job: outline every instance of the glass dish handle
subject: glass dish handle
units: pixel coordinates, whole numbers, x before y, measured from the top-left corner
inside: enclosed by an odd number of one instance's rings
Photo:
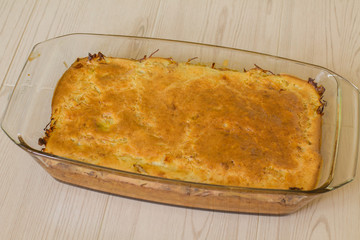
[[[338,108],[339,120],[337,132],[338,132],[336,148],[337,148],[335,159],[337,159],[333,168],[333,178],[327,188],[328,190],[332,190],[341,186],[353,180],[355,177],[357,165],[359,149],[359,98],[359,90],[353,85],[345,79],[339,76],[333,76],[336,78],[339,85],[338,90]]]

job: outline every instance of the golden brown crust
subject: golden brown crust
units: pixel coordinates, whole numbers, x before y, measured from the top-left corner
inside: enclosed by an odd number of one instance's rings
[[[51,128],[46,137],[46,152],[90,163],[118,169],[174,179],[223,185],[285,189],[293,188],[307,190],[314,187],[318,177],[321,160],[320,152],[321,115],[316,112],[321,105],[320,97],[313,86],[304,81],[288,75],[272,75],[258,68],[243,73],[235,71],[219,70],[203,66],[175,62],[171,59],[157,58],[148,58],[141,61],[96,56],[79,59],[65,72],[58,84],[53,97]]]

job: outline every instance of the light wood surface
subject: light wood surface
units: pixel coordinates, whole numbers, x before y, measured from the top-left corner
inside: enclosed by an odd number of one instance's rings
[[[360,87],[360,1],[355,0],[341,1],[320,0],[316,1],[272,0],[241,1],[237,0],[221,1],[173,1],[157,0],[153,1],[87,0],[65,0],[61,1],[43,0],[0,0],[0,81],[4,86],[14,84],[34,44],[53,37],[69,33],[79,32],[136,35],[193,41],[233,47],[272,54],[320,65],[329,68],[353,82],[356,86]],[[360,239],[360,177],[342,188],[324,195],[298,212],[287,217],[227,213],[189,209],[156,204],[99,193],[59,183],[52,178],[28,155],[19,148],[1,131],[0,136],[0,239],[340,239]],[[3,93],[0,97],[0,110],[5,109],[7,96]]]

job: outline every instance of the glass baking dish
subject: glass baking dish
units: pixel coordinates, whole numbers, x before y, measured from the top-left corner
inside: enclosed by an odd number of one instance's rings
[[[348,81],[332,71],[315,65],[259,53],[225,47],[179,41],[139,37],[92,34],[70,34],[45,41],[35,45],[15,85],[4,84],[2,91],[11,88],[12,94],[2,120],[2,128],[12,141],[28,153],[52,176],[59,181],[91,189],[133,198],[168,204],[197,208],[226,211],[271,214],[288,214],[296,211],[321,194],[335,189],[351,181],[355,177],[359,140],[359,90]],[[326,89],[323,98],[327,103],[323,114],[321,155],[323,160],[320,177],[316,188],[310,191],[292,190],[261,189],[204,184],[167,179],[111,169],[53,155],[42,152],[37,140],[44,136],[44,129],[50,120],[52,95],[58,81],[67,68],[79,57],[84,57],[91,53],[101,52],[106,56],[139,59],[157,50],[156,57],[170,57],[179,62],[195,57],[191,62],[224,67],[239,70],[254,68],[254,64],[276,73],[286,73],[306,80],[312,78]]]

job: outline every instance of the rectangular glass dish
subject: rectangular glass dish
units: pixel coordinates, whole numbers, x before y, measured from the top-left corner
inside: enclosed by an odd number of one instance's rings
[[[16,144],[26,151],[52,176],[59,181],[96,190],[128,197],[162,203],[189,207],[225,211],[270,214],[288,214],[296,211],[320,194],[333,190],[353,180],[358,156],[359,134],[359,90],[348,81],[330,70],[317,66],[301,62],[249,51],[196,43],[138,37],[90,34],[70,34],[39,43],[33,49],[15,86],[4,86],[2,90],[9,88],[13,91],[2,121],[2,129]],[[239,70],[253,68],[255,64],[274,73],[286,73],[306,80],[312,78],[326,89],[323,98],[326,102],[322,123],[321,150],[323,161],[317,186],[312,191],[291,190],[261,189],[205,184],[174,180],[111,169],[49,154],[42,152],[38,140],[44,136],[44,129],[50,121],[52,96],[57,83],[69,66],[79,57],[84,57],[91,53],[101,52],[106,56],[139,59],[158,50],[156,57],[170,57],[178,62],[185,62],[194,57],[191,63],[198,63]]]

